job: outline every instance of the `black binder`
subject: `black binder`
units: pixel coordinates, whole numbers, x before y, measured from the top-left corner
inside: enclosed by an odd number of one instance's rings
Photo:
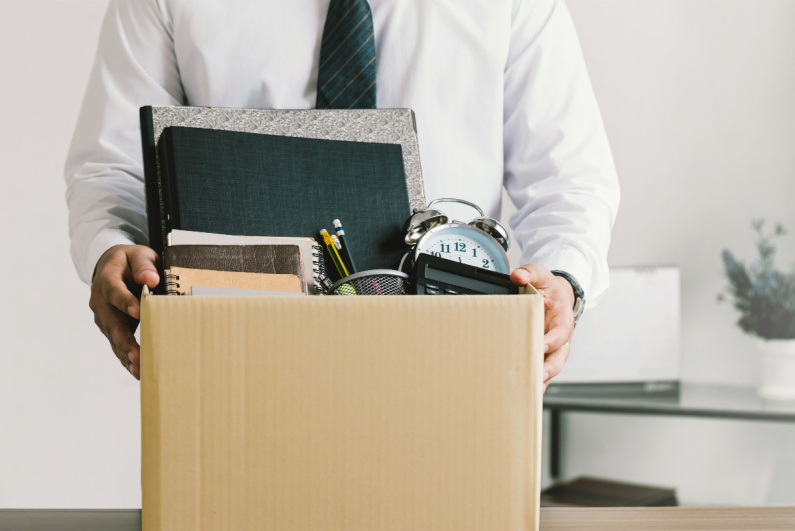
[[[322,227],[333,232],[332,219],[342,219],[359,270],[396,267],[407,248],[403,241],[402,226],[411,213],[400,145],[302,138],[185,127],[167,127],[158,141],[158,154],[166,216],[166,228],[239,235],[294,236],[315,236]]]

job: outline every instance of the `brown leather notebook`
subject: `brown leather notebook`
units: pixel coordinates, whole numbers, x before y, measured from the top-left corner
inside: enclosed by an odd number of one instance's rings
[[[164,269],[169,269],[173,267],[183,267],[195,269],[248,273],[284,274],[297,275],[305,283],[304,267],[300,249],[297,245],[174,245],[164,248]]]

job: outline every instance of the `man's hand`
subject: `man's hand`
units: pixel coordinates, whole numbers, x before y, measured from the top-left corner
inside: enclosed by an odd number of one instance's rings
[[[518,286],[530,284],[543,295],[545,311],[544,359],[544,372],[543,379],[545,392],[551,379],[561,371],[569,355],[570,349],[570,342],[574,329],[574,319],[573,308],[575,300],[574,291],[568,281],[561,277],[555,276],[546,267],[536,264],[527,264],[513,271],[510,279]]]
[[[117,245],[107,250],[98,260],[92,285],[89,305],[95,316],[94,322],[108,339],[116,356],[122,364],[136,379],[140,379],[140,348],[133,335],[133,331],[140,316],[140,305],[137,295],[145,284],[151,288],[157,287],[160,281],[155,264],[157,258],[156,254],[151,248],[138,245]]]

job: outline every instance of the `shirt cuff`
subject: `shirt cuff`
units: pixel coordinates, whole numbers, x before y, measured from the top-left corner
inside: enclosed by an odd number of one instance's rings
[[[103,229],[94,239],[89,246],[85,256],[85,261],[83,265],[80,269],[80,274],[81,278],[86,284],[91,285],[96,266],[99,259],[108,249],[116,245],[134,245],[135,243],[130,235],[123,231],[116,229]]]

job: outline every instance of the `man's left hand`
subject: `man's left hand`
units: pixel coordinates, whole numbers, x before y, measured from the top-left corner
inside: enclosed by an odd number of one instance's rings
[[[543,379],[545,392],[551,379],[560,373],[570,353],[570,343],[574,329],[574,318],[573,309],[575,298],[573,289],[569,282],[563,278],[552,274],[548,268],[537,264],[526,264],[513,271],[510,279],[518,286],[530,284],[543,296],[545,312],[544,359],[544,372]]]

